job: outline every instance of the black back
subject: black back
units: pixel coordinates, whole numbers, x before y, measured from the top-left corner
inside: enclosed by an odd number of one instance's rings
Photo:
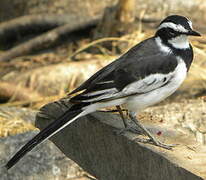
[[[96,73],[75,90],[70,93],[71,94],[84,90],[83,94],[84,93],[111,88],[116,88],[119,90],[123,89],[127,85],[133,82],[143,78],[151,74],[159,73],[163,74],[167,74],[175,69],[177,65],[177,61],[176,56],[180,56],[185,62],[188,68],[189,68],[193,58],[193,53],[191,48],[186,51],[180,50],[174,50],[169,54],[162,52],[155,41],[155,37],[146,40],[137,45],[132,48],[118,59],[114,61],[110,64],[106,66]],[[114,80],[113,82],[105,84],[100,83],[106,81],[111,81]]]

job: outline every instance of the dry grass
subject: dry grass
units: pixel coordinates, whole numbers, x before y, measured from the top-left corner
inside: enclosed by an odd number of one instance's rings
[[[22,119],[19,117],[13,117],[11,114],[10,116],[8,111],[7,114],[0,114],[0,137],[5,137],[11,135],[13,135],[25,132],[36,129],[31,123],[26,122]]]

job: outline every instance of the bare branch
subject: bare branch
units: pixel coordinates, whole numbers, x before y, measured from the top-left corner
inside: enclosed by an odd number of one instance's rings
[[[43,48],[48,47],[58,41],[62,36],[70,33],[78,29],[78,30],[95,25],[96,24],[97,24],[98,19],[92,19],[94,20],[90,20],[82,22],[73,22],[72,26],[71,27],[71,23],[67,24],[64,25],[51,30],[37,37],[32,39],[13,48],[7,51],[0,56],[0,61],[9,61],[9,60],[17,57],[23,55],[30,53],[33,50],[35,50]]]

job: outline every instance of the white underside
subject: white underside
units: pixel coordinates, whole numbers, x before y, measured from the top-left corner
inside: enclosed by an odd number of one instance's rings
[[[185,78],[187,74],[187,69],[185,64],[183,60],[179,59],[179,61],[178,65],[173,73],[173,77],[171,81],[169,81],[167,85],[152,91],[141,95],[133,96],[128,98],[125,104],[126,108],[127,108],[132,111],[140,111],[144,109],[149,106],[153,105],[163,100],[175,92],[180,85],[181,85]]]

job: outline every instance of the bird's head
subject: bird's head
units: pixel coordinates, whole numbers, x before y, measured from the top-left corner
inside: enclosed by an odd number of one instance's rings
[[[173,15],[166,17],[160,24],[155,35],[155,36],[160,38],[164,43],[167,43],[175,48],[182,49],[187,48],[189,47],[188,36],[201,36],[199,32],[193,30],[192,23],[190,20],[183,16],[176,15]]]

